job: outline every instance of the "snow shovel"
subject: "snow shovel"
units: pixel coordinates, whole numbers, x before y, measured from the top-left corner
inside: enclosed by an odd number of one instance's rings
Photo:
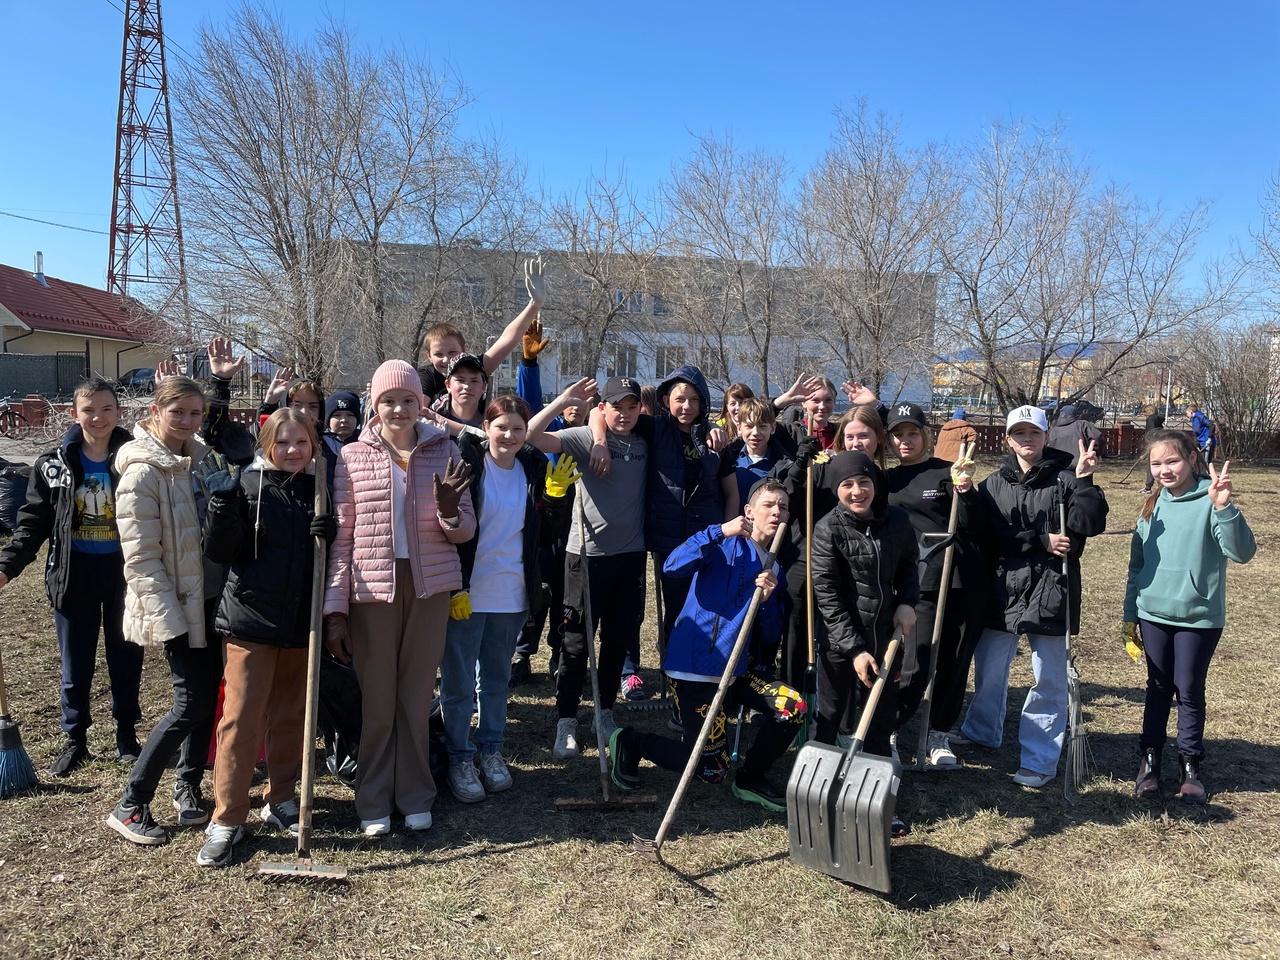
[[[314,545],[306,697],[302,754],[301,787],[296,860],[286,862],[263,862],[257,869],[258,875],[276,879],[310,882],[346,882],[349,876],[346,868],[319,864],[313,860],[310,852],[314,798],[315,762],[322,633],[322,616],[327,554],[327,545],[323,537],[316,536]],[[315,457],[315,514],[320,515],[327,511],[327,462],[323,454]]]
[[[787,785],[788,828],[791,858],[805,867],[880,893],[890,893],[890,834],[902,769],[892,758],[867,755],[861,752],[882,691],[904,637],[896,630],[864,708],[849,750],[813,741],[800,749]]]
[[[585,490],[580,479],[577,495],[577,516],[579,527],[579,544],[582,569],[582,614],[592,691],[599,765],[600,797],[556,797],[553,805],[558,809],[612,809],[625,807],[653,805],[658,802],[655,794],[621,795],[612,788],[606,745],[607,740],[600,719],[602,702],[601,702],[590,594],[590,570],[586,547],[587,522],[584,505]]]

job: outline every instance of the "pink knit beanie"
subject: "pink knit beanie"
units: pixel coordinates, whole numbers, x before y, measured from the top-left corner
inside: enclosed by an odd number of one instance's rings
[[[375,408],[382,394],[394,390],[404,390],[412,392],[415,396],[421,409],[426,407],[419,374],[408,362],[398,359],[392,359],[381,364],[372,378],[371,398]]]

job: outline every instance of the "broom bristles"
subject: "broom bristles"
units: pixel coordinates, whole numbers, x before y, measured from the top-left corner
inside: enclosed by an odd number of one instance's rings
[[[21,744],[18,728],[8,717],[0,717],[0,799],[31,790],[39,784],[35,770],[25,750]]]

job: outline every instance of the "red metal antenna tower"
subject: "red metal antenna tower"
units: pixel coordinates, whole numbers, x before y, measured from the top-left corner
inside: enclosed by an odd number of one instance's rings
[[[148,287],[159,295],[147,305],[162,317],[178,311],[189,340],[191,327],[165,57],[160,0],[126,0],[118,119],[108,281],[108,291],[137,298]]]

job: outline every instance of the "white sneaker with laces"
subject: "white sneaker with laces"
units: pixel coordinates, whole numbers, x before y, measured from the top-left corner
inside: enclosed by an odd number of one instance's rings
[[[578,721],[574,718],[561,718],[558,722],[555,743],[553,747],[553,755],[561,760],[580,756],[580,750],[576,734]]]
[[[1013,776],[1013,781],[1018,784],[1024,786],[1037,789],[1045,786],[1054,779],[1055,774],[1039,774],[1021,767],[1018,772]]]
[[[486,797],[484,787],[481,783],[475,765],[469,758],[466,762],[450,764],[448,775],[449,785],[455,797],[463,803],[475,803],[483,801]]]
[[[958,769],[959,765],[957,757],[951,749],[947,735],[940,731],[930,730],[927,739],[927,765],[933,768],[951,770]]]
[[[604,741],[608,742],[614,732],[618,727],[614,718],[614,712],[612,708],[602,708],[599,712],[598,717],[593,717],[591,728],[593,734],[596,732],[597,722],[603,730]]]
[[[513,780],[507,764],[500,752],[482,754],[480,767],[486,788],[492,792],[500,792],[508,789],[513,785]]]

